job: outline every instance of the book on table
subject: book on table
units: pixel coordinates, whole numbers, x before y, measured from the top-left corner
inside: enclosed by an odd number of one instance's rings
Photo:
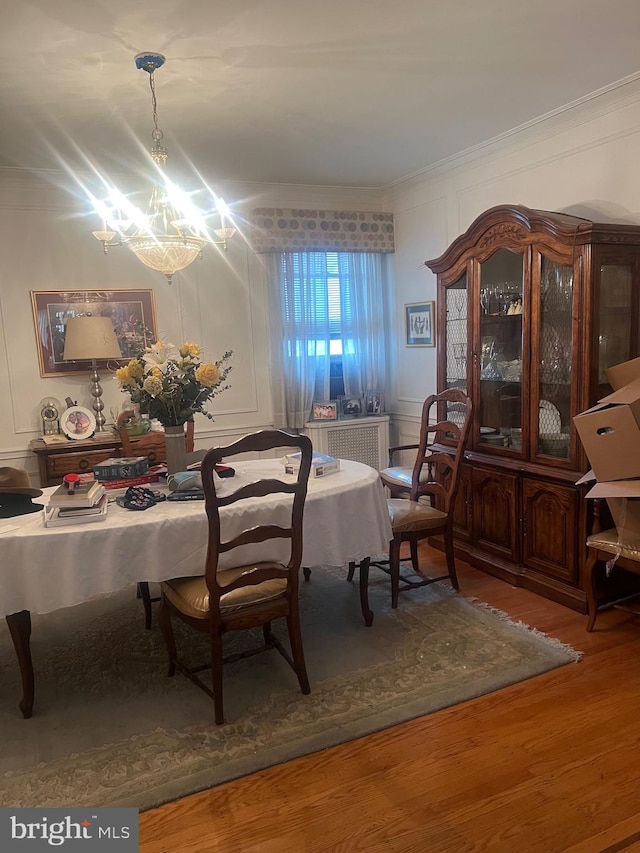
[[[44,508],[44,526],[49,527],[101,521],[106,518],[108,506],[107,494],[103,494],[94,505],[87,507],[57,507],[48,506]]]
[[[310,476],[314,478],[325,476],[340,471],[340,459],[314,451],[312,459]],[[285,467],[285,473],[290,474],[297,474],[300,466],[301,453],[287,454],[282,461]]]
[[[48,506],[52,507],[72,507],[76,508],[91,507],[99,500],[104,493],[104,488],[101,483],[97,481],[91,482],[82,482],[76,483],[73,491],[70,491],[64,483],[57,488],[50,497]]]

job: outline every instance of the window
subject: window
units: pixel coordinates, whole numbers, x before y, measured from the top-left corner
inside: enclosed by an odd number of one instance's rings
[[[343,346],[353,350],[353,341],[345,341],[343,337],[343,317],[348,322],[351,314],[348,283],[349,277],[349,256],[345,253],[328,252],[324,253],[294,253],[290,256],[292,263],[294,299],[283,299],[284,322],[293,322],[299,326],[307,325],[309,332],[306,344],[308,354],[323,360],[329,352],[329,398],[333,399],[345,393],[343,366]],[[281,284],[286,287],[287,270],[286,255],[281,256]],[[311,299],[305,298],[305,280],[311,284],[308,293]]]
[[[274,301],[269,308],[272,313],[274,331],[279,326],[280,343],[272,352],[276,361],[274,373],[280,383],[275,411],[285,413],[287,427],[302,427],[309,416],[311,401],[333,399],[342,394],[362,396],[366,388],[384,388],[388,361],[386,353],[386,293],[383,262],[381,253],[309,252],[282,252],[274,258],[274,285],[278,288],[279,304]]]

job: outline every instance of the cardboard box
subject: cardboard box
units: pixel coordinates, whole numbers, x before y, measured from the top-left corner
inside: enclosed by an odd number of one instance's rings
[[[93,471],[95,479],[103,481],[134,478],[139,477],[147,473],[149,468],[149,460],[147,456],[136,457],[110,458],[93,466]]]
[[[605,374],[608,381],[611,386],[615,391],[640,378],[640,358],[636,358],[605,369]]]
[[[621,481],[596,483],[587,494],[586,498],[602,498],[606,499],[620,539],[621,543],[640,542],[640,478]]]
[[[614,392],[601,400],[597,405],[574,417],[574,423],[592,468],[598,481],[610,481],[640,477],[640,378]]]

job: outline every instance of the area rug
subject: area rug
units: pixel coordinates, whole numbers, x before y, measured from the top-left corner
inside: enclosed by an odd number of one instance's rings
[[[17,706],[20,694],[18,669],[6,626],[0,635],[0,804],[13,807],[129,806],[146,809],[296,757],[314,752],[496,690],[579,659],[579,653],[437,583],[402,595],[399,608],[391,611],[388,577],[372,568],[369,599],[376,616],[372,627],[366,628],[361,618],[357,583],[347,583],[344,570],[316,566],[309,582],[301,584],[303,638],[312,693],[303,697],[293,671],[275,651],[227,665],[224,683],[226,726],[214,726],[212,701],[182,675],[167,678],[165,652],[155,613],[152,631],[145,631],[141,606],[133,590],[33,619],[32,647],[36,672],[36,701],[33,719],[23,720]],[[180,631],[177,638],[198,660],[207,660],[206,638]],[[246,642],[246,636],[230,635],[228,647]],[[283,626],[274,625],[284,637]]]

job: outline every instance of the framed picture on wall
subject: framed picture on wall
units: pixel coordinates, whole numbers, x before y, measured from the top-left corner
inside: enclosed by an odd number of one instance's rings
[[[435,302],[431,302],[405,304],[405,345],[409,347],[435,347]]]
[[[117,361],[109,361],[110,368],[125,365],[134,354],[157,339],[157,331],[153,290],[125,290],[103,291],[31,291],[33,313],[40,373],[41,377],[87,373],[91,362],[65,362],[63,358],[65,340],[66,320],[81,314],[90,313],[96,316],[107,316],[111,317],[123,357]],[[104,360],[98,360],[98,368],[106,369],[108,363]]]

